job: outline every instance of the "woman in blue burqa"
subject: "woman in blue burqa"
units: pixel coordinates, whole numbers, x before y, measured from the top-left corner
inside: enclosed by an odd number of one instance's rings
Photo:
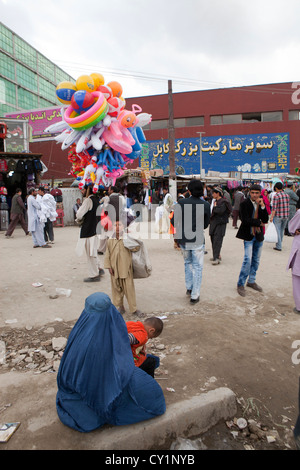
[[[56,403],[59,418],[65,425],[82,432],[88,432],[98,428],[105,424],[120,425],[130,424],[149,419],[164,413],[166,408],[164,396],[161,387],[152,377],[142,370],[135,366],[131,349],[126,325],[121,315],[111,302],[109,296],[103,293],[94,293],[85,300],[85,307],[69,336],[66,348],[62,358],[58,373],[57,380],[58,389]]]

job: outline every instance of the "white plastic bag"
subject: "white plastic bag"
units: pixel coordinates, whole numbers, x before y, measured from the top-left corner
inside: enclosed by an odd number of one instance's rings
[[[277,243],[278,239],[278,236],[276,228],[273,222],[270,222],[266,230],[264,237],[264,241],[270,243]]]
[[[133,277],[135,279],[146,278],[151,275],[152,267],[149,258],[147,250],[142,240],[133,238],[127,235],[123,240],[124,246],[132,252]]]

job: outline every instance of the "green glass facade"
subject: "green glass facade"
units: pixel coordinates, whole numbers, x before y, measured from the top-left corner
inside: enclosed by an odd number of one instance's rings
[[[56,99],[56,85],[62,81],[73,81],[75,80],[31,46],[2,23],[0,21],[0,116],[10,113],[27,110],[57,106],[62,104]]]

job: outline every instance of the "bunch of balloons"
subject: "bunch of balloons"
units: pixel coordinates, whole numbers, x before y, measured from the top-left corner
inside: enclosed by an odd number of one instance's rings
[[[116,179],[123,174],[127,164],[140,156],[143,144],[146,139],[142,128],[151,121],[152,116],[143,112],[139,105],[134,104],[131,110],[127,110],[122,88],[120,82],[112,81],[106,84],[103,75],[96,73],[88,75],[82,75],[76,80],[76,84],[69,82],[61,82],[56,89],[57,98],[63,104],[68,106],[61,109],[62,120],[46,128],[44,132],[59,133],[55,138],[63,150],[70,148],[68,158],[72,165],[70,173],[80,181],[79,188],[89,185],[93,185],[93,192],[97,192],[100,186],[105,187],[115,184]]]

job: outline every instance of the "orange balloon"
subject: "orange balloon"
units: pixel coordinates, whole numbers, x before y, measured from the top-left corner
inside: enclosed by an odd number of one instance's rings
[[[116,97],[120,98],[122,95],[123,91],[122,87],[120,83],[115,81],[112,81],[108,83],[107,86],[111,88],[112,92],[114,97]]]

